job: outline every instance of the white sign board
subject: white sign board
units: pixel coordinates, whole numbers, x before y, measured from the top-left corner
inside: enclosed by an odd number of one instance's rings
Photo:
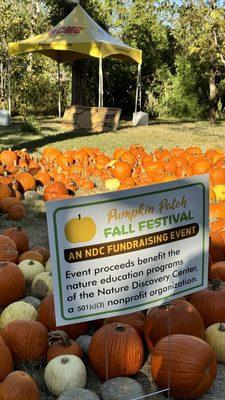
[[[50,248],[53,270],[54,292],[57,325],[61,325],[124,314],[149,308],[189,294],[207,287],[208,267],[208,174],[187,179],[110,193],[50,202],[46,202]]]

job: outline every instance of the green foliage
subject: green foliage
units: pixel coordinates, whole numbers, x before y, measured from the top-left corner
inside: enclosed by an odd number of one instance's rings
[[[41,128],[39,123],[37,119],[32,115],[30,115],[23,118],[23,131],[26,132],[39,134],[41,132]]]
[[[204,95],[203,90],[204,86],[204,82],[198,74],[193,64],[183,57],[178,56],[175,63],[176,73],[174,76],[168,69],[163,69],[158,71],[148,93],[148,100],[146,103],[146,108],[151,115],[168,115],[176,117],[181,117],[197,119],[204,117],[206,113],[206,107],[204,103]]]

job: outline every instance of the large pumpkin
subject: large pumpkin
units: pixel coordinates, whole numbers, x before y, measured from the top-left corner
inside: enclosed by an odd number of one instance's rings
[[[149,350],[153,350],[153,348],[158,341],[163,337],[168,336],[169,332],[172,334],[187,334],[195,336],[204,339],[205,337],[205,332],[203,320],[199,313],[193,305],[188,302],[184,300],[174,300],[168,305],[160,306],[152,308],[148,313],[145,320],[145,328],[144,326],[146,340]]]
[[[197,398],[205,393],[211,386],[216,376],[217,367],[215,354],[207,343],[201,339],[188,335],[177,334],[162,338],[156,345],[153,351],[151,361],[151,370],[152,376],[155,382],[160,389],[164,389],[168,387],[168,382],[170,382],[171,395],[179,399],[192,399]]]
[[[16,264],[9,262],[0,262],[0,307],[4,307],[13,302],[22,298],[25,292],[25,279],[22,273]]]
[[[4,381],[0,383],[0,400],[40,400],[40,396],[38,388],[34,379],[24,371],[14,371],[9,374],[4,380]]]
[[[56,330],[57,328],[55,319],[54,300],[53,294],[46,296],[42,301],[38,311],[38,321],[45,325],[48,330]],[[79,323],[75,324],[60,326],[58,329],[65,331],[71,339],[75,339],[81,335],[85,334],[88,330],[89,324],[86,322],[82,322],[84,323]]]
[[[48,332],[46,328],[40,323],[36,321],[16,320],[6,325],[1,331],[1,335],[7,345],[11,351],[16,360],[40,360],[46,355],[48,347]]]
[[[9,349],[5,343],[2,337],[0,335],[0,382],[10,373],[13,371],[13,359],[11,353]]]
[[[0,262],[9,262],[16,263],[18,258],[18,253],[16,245],[14,241],[8,237],[4,235],[0,235]]]
[[[211,325],[218,322],[225,322],[225,288],[217,281],[213,281],[212,285],[208,288],[197,292],[193,294],[190,298],[190,303],[194,305],[194,306],[199,312],[203,319],[206,328]]]
[[[134,328],[126,324],[111,323],[104,326],[95,332],[93,336],[90,344],[88,353],[91,365],[99,377],[103,380],[110,378],[121,376],[129,376],[138,373],[142,366],[144,354],[143,346],[141,338]],[[108,368],[106,368],[106,353],[107,355]]]

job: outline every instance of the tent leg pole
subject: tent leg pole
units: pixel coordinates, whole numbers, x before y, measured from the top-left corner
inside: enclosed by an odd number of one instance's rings
[[[99,107],[103,107],[103,92],[104,94],[103,87],[103,75],[102,62],[102,58],[99,58],[99,98],[98,105]]]
[[[137,82],[136,90],[135,103],[135,115],[137,112],[138,107],[138,103],[140,92],[140,86],[141,70],[141,64],[138,64]],[[141,108],[141,103],[140,106]]]
[[[57,63],[58,75],[58,116],[60,120],[61,118],[61,83],[60,68],[60,63]]]
[[[11,118],[11,71],[10,60],[9,56],[7,60],[8,66],[8,110],[10,118]]]

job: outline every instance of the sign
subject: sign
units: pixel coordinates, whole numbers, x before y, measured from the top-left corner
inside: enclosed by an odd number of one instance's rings
[[[46,202],[50,248],[53,270],[54,293],[57,325],[61,325],[107,317],[138,311],[162,304],[176,298],[189,294],[207,287],[208,269],[208,174],[187,179],[110,193],[58,201]]]

